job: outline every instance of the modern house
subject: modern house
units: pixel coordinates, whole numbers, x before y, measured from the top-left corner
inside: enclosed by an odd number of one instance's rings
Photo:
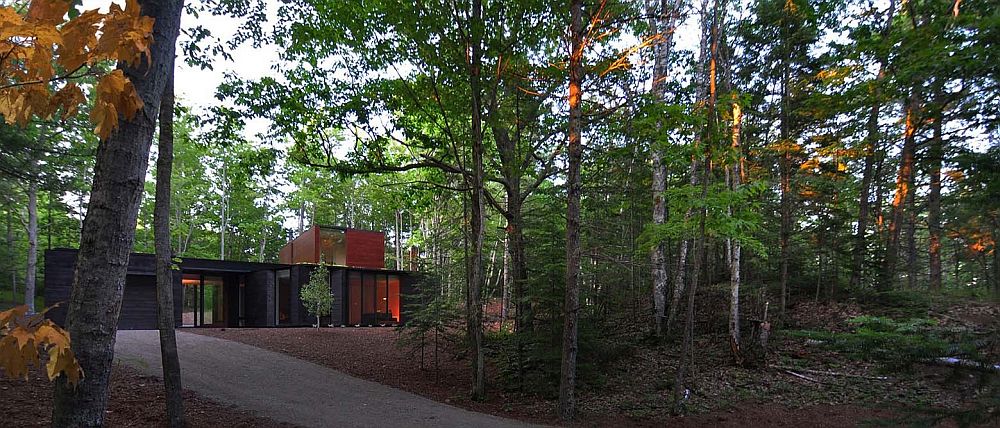
[[[384,233],[329,226],[313,226],[287,244],[279,253],[279,263],[263,263],[187,258],[182,258],[174,277],[174,316],[177,327],[259,327],[304,326],[315,322],[299,299],[299,290],[305,285],[313,269],[328,269],[331,292],[334,298],[333,310],[320,321],[325,325],[356,326],[396,325],[407,321],[403,308],[405,296],[412,294],[413,276],[410,272],[384,269],[385,240]],[[119,320],[119,329],[156,329],[155,258],[152,254],[133,253],[130,257]],[[52,249],[45,253],[45,306],[69,300],[77,249]],[[60,325],[66,319],[66,304],[47,313]]]

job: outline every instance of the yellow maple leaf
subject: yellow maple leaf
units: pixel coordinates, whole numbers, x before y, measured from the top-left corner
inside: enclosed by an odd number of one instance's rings
[[[30,365],[39,366],[39,348],[45,350],[49,356],[46,366],[49,379],[53,380],[61,374],[66,376],[68,383],[75,385],[84,374],[71,348],[70,334],[46,318],[45,314],[51,307],[27,317],[27,306],[23,305],[0,313],[0,365],[9,377],[22,377],[27,378]]]
[[[93,54],[93,50],[97,43],[97,32],[104,16],[96,10],[88,10],[63,25],[59,30],[64,42],[57,48],[58,62],[66,71],[75,70],[80,67],[91,62]]]
[[[63,112],[61,116],[65,120],[76,113],[80,104],[86,102],[86,97],[82,90],[74,83],[69,83],[62,88],[54,95],[50,101],[50,111],[53,112],[61,109]]]
[[[95,133],[103,140],[107,139],[113,130],[117,128],[119,123],[119,115],[128,120],[132,119],[136,112],[143,107],[143,103],[132,84],[124,75],[121,69],[117,69],[101,78],[96,88],[97,99],[91,113],[91,120],[96,124]]]
[[[64,17],[71,6],[71,2],[64,0],[34,0],[30,3],[27,16],[29,20],[49,24],[58,24],[62,22]]]

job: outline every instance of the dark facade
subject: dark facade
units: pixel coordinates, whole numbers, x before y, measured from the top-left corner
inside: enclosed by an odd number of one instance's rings
[[[406,322],[406,315],[402,310],[405,296],[412,294],[413,280],[410,272],[360,267],[336,266],[318,266],[314,264],[277,264],[182,258],[174,277],[174,316],[177,327],[265,327],[310,325],[315,322],[299,299],[299,291],[306,283],[313,269],[328,268],[334,303],[332,313],[320,319],[324,325],[394,325]],[[133,253],[130,257],[119,320],[119,329],[156,329],[155,260],[152,254]],[[72,249],[46,250],[45,265],[45,306],[69,300],[77,251]],[[65,304],[49,312],[49,317],[63,325],[66,315]]]

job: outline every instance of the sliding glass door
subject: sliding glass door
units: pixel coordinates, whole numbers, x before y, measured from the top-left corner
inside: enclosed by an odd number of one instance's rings
[[[348,273],[348,323],[352,325],[386,325],[397,324],[400,319],[400,278],[396,275],[371,272],[363,272],[353,271]]]
[[[225,296],[223,277],[202,274],[189,273],[183,275],[182,280],[183,289],[182,304],[182,326],[194,327],[199,326],[226,326],[226,314],[228,306]]]

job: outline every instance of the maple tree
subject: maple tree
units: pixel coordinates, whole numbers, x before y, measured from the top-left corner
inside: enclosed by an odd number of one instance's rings
[[[40,348],[49,355],[46,364],[48,378],[53,381],[61,374],[65,374],[68,383],[74,385],[83,377],[83,372],[70,346],[70,334],[51,321],[45,318],[45,313],[55,305],[41,312],[28,315],[28,305],[21,305],[0,313],[0,365],[9,377],[14,378],[22,377],[27,379],[30,367],[40,365],[39,352]]]
[[[64,119],[76,113],[78,106],[87,100],[81,85],[84,78],[97,80],[94,92],[95,103],[89,117],[95,126],[95,132],[103,141],[118,125],[119,115],[130,120],[143,104],[132,84],[120,70],[105,72],[102,66],[106,61],[118,61],[128,64],[138,64],[144,58],[149,60],[154,18],[142,16],[137,0],[128,0],[125,9],[113,3],[106,14],[95,9],[79,13],[71,10],[72,3],[65,0],[32,0],[24,14],[11,5],[0,8],[0,113],[8,124],[25,125],[34,117],[50,120],[57,112]]]

